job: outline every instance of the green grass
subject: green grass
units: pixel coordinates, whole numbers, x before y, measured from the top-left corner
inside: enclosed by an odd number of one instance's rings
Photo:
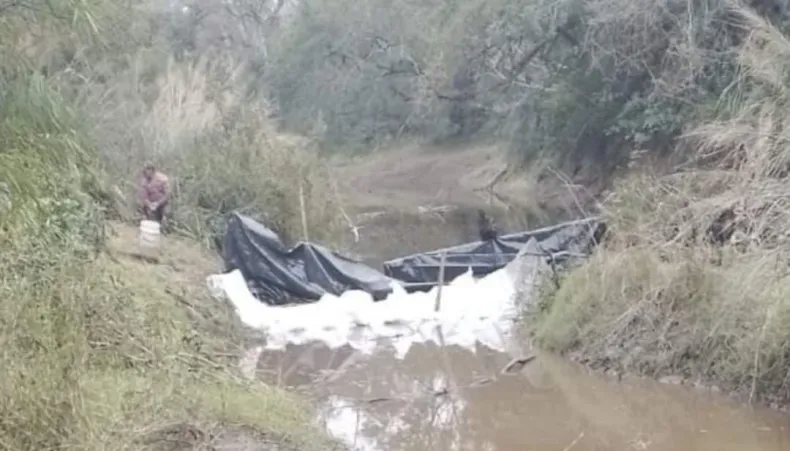
[[[164,263],[157,265],[133,259],[114,247],[130,245],[131,231],[112,239],[113,259],[105,255],[90,263],[64,257],[37,271],[35,279],[5,276],[0,291],[3,295],[0,363],[5,371],[0,387],[0,448],[9,449],[147,449],[151,442],[145,441],[173,424],[188,424],[204,433],[207,441],[211,431],[246,429],[302,449],[321,446],[323,437],[311,424],[309,405],[278,388],[242,379],[231,366],[240,347],[240,328],[228,306],[209,298],[201,279],[213,261],[194,259],[201,254],[185,241],[171,242]],[[191,265],[180,268],[181,277],[172,275],[178,258],[190,259]]]
[[[653,248],[630,248],[619,250],[604,249],[582,267],[569,274],[558,289],[542,300],[544,311],[539,317],[536,331],[537,341],[551,350],[574,353],[593,366],[658,377],[677,374],[693,381],[701,380],[753,399],[787,402],[790,396],[785,380],[790,364],[786,350],[790,344],[790,275],[785,258],[773,253],[760,256],[737,253],[725,248],[722,264],[714,264],[715,252],[705,252],[701,249],[665,249],[660,253]]]
[[[204,278],[218,269],[215,259],[197,244],[169,236],[161,263],[146,263],[129,255],[135,244],[135,229],[118,224],[108,231],[96,152],[68,103],[41,78],[31,77],[3,94],[4,103],[0,107],[0,176],[12,204],[0,218],[0,365],[0,449],[129,450],[162,448],[176,425],[193,431],[188,441],[192,447],[204,446],[216,434],[239,430],[299,449],[325,449],[325,439],[311,424],[309,405],[278,388],[242,379],[235,371],[243,332],[230,307],[209,298]]]
[[[235,370],[245,335],[231,308],[209,297],[204,278],[219,269],[215,257],[202,251],[226,213],[234,209],[267,214],[268,222],[288,231],[302,230],[300,200],[304,201],[311,236],[331,233],[334,213],[316,157],[308,145],[279,136],[260,105],[239,96],[240,84],[220,76],[238,69],[236,62],[217,59],[216,64],[168,61],[168,48],[155,33],[155,14],[135,2],[35,1],[2,10],[0,39],[11,44],[0,48],[0,223],[0,350],[0,449],[129,450],[165,448],[175,434],[191,448],[205,447],[215,435],[241,432],[291,449],[326,449],[326,438],[311,423],[311,405],[279,388],[243,379]],[[136,240],[134,228],[116,224],[108,231],[107,216],[123,217],[124,191],[135,183],[143,159],[154,158],[175,181],[175,223],[197,239],[192,241],[166,237],[166,254],[159,264],[145,263],[129,255]]]

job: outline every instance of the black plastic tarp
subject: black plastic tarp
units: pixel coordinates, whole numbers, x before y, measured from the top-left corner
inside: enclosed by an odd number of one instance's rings
[[[530,231],[505,235],[483,242],[479,241],[457,246],[404,257],[383,263],[385,275],[403,281],[407,291],[428,288],[438,281],[442,254],[445,255],[444,282],[449,281],[471,269],[476,276],[483,276],[503,267],[513,260],[530,239],[534,238],[542,255],[550,262],[561,263],[569,256],[582,256],[588,254],[595,243],[600,240],[606,229],[604,224],[597,218],[588,218]]]
[[[285,247],[275,232],[250,218],[239,214],[233,214],[229,219],[222,246],[223,254],[227,271],[239,269],[246,280],[251,292],[262,301],[278,305],[296,302],[307,302],[316,300],[326,293],[338,295],[348,290],[357,289],[371,293],[376,300],[384,298],[391,290],[391,279],[373,268],[345,257],[319,245],[301,242],[289,250]]]

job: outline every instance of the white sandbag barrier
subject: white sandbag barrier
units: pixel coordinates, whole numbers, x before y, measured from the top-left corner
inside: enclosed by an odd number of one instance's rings
[[[507,266],[476,280],[470,271],[442,287],[440,311],[435,312],[436,288],[428,292],[406,293],[400,285],[394,285],[392,293],[384,300],[375,303],[369,293],[356,290],[348,291],[339,296],[328,294],[315,303],[284,306],[269,306],[256,299],[249,290],[241,273],[237,270],[228,273],[209,276],[207,282],[213,296],[230,300],[241,320],[247,326],[264,331],[267,337],[266,350],[283,350],[288,344],[297,345],[320,342],[332,349],[347,345],[366,354],[372,354],[379,345],[394,346],[397,358],[402,359],[414,343],[430,343],[461,346],[474,352],[477,342],[499,352],[507,352],[513,321],[518,313],[516,298],[523,299],[534,284],[541,260],[528,250],[534,246],[527,245],[519,256]]]

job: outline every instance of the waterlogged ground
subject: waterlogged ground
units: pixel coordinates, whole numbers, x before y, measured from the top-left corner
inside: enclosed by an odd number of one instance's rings
[[[790,424],[788,416],[774,411],[748,408],[714,393],[641,380],[617,382],[595,374],[589,374],[576,365],[551,356],[541,355],[513,374],[503,374],[502,370],[511,360],[510,356],[480,347],[476,353],[458,348],[442,349],[435,346],[416,345],[401,362],[386,347],[372,356],[361,356],[348,350],[331,351],[320,347],[289,348],[285,353],[263,354],[259,372],[264,377],[305,391],[319,401],[320,417],[328,431],[356,450],[405,451],[440,450],[501,451],[524,450],[640,450],[663,451],[702,450],[735,450],[776,451],[790,449]]]

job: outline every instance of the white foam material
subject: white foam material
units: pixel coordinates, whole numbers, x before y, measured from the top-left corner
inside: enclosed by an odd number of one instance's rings
[[[380,449],[375,442],[375,441],[359,433],[361,428],[375,422],[373,418],[363,412],[361,412],[357,405],[350,401],[335,396],[331,396],[327,401],[325,409],[326,413],[323,418],[325,422],[325,426],[331,435],[340,440],[355,451],[376,451]]]
[[[440,312],[434,312],[437,287],[427,292],[406,293],[400,284],[393,284],[393,292],[384,300],[375,303],[369,293],[357,290],[348,291],[339,296],[328,294],[315,303],[286,306],[269,306],[259,301],[251,294],[241,273],[237,270],[228,273],[209,276],[207,282],[212,296],[229,298],[243,323],[250,327],[263,330],[267,335],[266,349],[283,350],[287,344],[298,345],[314,342],[322,342],[332,349],[347,345],[366,354],[371,354],[382,339],[395,347],[397,357],[402,359],[414,343],[431,343],[460,346],[474,351],[477,342],[492,349],[505,352],[513,318],[517,313],[515,299],[517,285],[523,290],[525,273],[522,269],[524,255],[520,255],[508,266],[479,279],[474,279],[470,270],[443,287]],[[441,326],[441,338],[437,326]]]

